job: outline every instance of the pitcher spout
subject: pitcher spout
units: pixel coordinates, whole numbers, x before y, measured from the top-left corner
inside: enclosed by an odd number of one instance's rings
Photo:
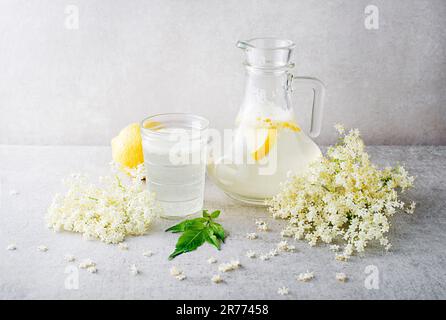
[[[246,54],[246,59],[245,64],[250,67],[264,69],[284,69],[291,68],[295,65],[290,62],[291,55],[295,45],[291,40],[275,38],[255,38],[248,40],[239,40],[236,45],[239,48],[244,50]]]

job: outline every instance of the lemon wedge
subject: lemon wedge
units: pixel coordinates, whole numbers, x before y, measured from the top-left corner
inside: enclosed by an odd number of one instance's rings
[[[134,168],[140,164],[144,162],[141,133],[140,129],[140,125],[137,123],[133,123],[121,130],[118,136],[117,136],[111,140],[112,152],[112,157],[115,162],[121,165],[123,169],[130,168]]]
[[[267,129],[257,129],[258,132],[257,137],[259,137],[256,142],[256,145],[259,146],[255,151],[251,153],[252,157],[257,161],[261,160],[263,158],[267,155],[268,155],[273,146],[276,144],[277,138],[277,129],[275,128],[269,128]]]
[[[287,129],[292,131],[297,132],[301,131],[300,127],[293,121],[281,121],[273,120],[269,118],[257,118],[258,123],[256,127],[249,130],[247,136],[246,135],[248,148],[254,160],[258,161],[262,159],[267,156],[276,143],[279,129]]]

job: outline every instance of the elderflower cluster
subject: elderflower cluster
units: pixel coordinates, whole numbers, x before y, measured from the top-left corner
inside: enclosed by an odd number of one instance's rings
[[[172,266],[170,270],[170,275],[174,277],[178,280],[181,281],[187,278],[186,277],[186,276],[182,270],[177,268],[178,267]]]
[[[85,259],[79,264],[79,268],[84,269],[85,269],[90,273],[97,273],[98,270],[96,266],[96,263],[94,262],[90,259]]]
[[[305,239],[311,245],[315,245],[319,242],[331,243],[336,240],[345,242],[343,253],[338,260],[346,261],[354,252],[363,252],[366,246],[372,241],[376,240],[387,249],[391,247],[386,235],[389,230],[390,224],[389,218],[398,210],[404,210],[410,213],[414,211],[415,206],[413,202],[406,208],[406,204],[399,199],[399,193],[413,186],[414,180],[402,166],[388,167],[381,170],[371,163],[363,142],[357,129],[350,130],[347,134],[342,126],[336,126],[341,137],[336,145],[329,148],[326,156],[311,164],[307,174],[291,176],[284,184],[282,191],[268,203],[274,217],[288,220],[288,225],[282,232],[282,236],[293,237],[297,239]]]
[[[278,294],[281,295],[288,295],[289,293],[289,288],[288,288],[284,286],[282,288],[281,286],[278,290]]]
[[[278,243],[277,248],[279,251],[286,252],[294,252],[295,250],[295,246],[293,245],[288,244],[288,242],[286,241],[282,241]]]
[[[258,230],[261,231],[268,231],[269,229],[268,224],[264,221],[259,219],[258,218],[255,222],[256,225]]]
[[[218,270],[221,272],[227,272],[239,269],[241,266],[241,262],[240,264],[239,260],[231,260],[231,261],[227,263],[223,263],[219,265]]]
[[[143,181],[139,175],[134,178],[124,176],[117,170],[116,166],[111,164],[113,176],[101,177],[99,186],[90,183],[87,176],[74,173],[69,179],[65,180],[68,190],[65,195],[56,195],[49,209],[46,217],[48,226],[56,231],[68,231],[81,233],[88,239],[98,239],[107,243],[120,243],[129,235],[142,235],[147,232],[153,220],[158,214],[158,208],[155,203],[154,196],[147,192]],[[129,183],[123,183],[126,178]],[[139,168],[137,172],[143,170]]]
[[[297,280],[302,282],[306,282],[311,281],[314,277],[314,273],[308,271],[304,273],[300,273],[297,277]]]
[[[211,279],[212,282],[217,284],[223,282],[223,278],[218,274],[214,275]]]

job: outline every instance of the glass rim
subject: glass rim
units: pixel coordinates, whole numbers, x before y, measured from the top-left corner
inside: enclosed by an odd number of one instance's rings
[[[243,41],[238,41],[244,45],[253,49],[264,50],[287,50],[294,49],[296,45],[292,40],[282,38],[274,37],[258,37]],[[259,46],[252,43],[258,40],[264,40],[277,41],[277,42],[281,41],[285,43],[286,43],[286,45],[276,46]]]
[[[141,132],[144,133],[148,133],[163,136],[169,135],[171,133],[165,132],[160,132],[156,130],[149,128],[145,128],[144,125],[148,120],[152,120],[157,121],[155,120],[157,117],[170,116],[174,116],[185,117],[187,118],[201,121],[204,125],[200,128],[192,128],[193,130],[201,132],[207,130],[209,127],[209,121],[207,118],[191,113],[183,113],[179,112],[177,113],[161,113],[152,115],[147,117],[143,119],[140,123]]]

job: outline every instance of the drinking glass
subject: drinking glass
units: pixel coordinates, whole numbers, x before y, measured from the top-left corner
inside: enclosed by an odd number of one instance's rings
[[[152,116],[143,120],[141,124],[141,131],[148,190],[155,193],[156,198],[163,210],[162,216],[166,218],[181,218],[198,212],[203,209],[207,144],[206,140],[209,121],[202,117],[196,115],[184,113],[167,113]]]

